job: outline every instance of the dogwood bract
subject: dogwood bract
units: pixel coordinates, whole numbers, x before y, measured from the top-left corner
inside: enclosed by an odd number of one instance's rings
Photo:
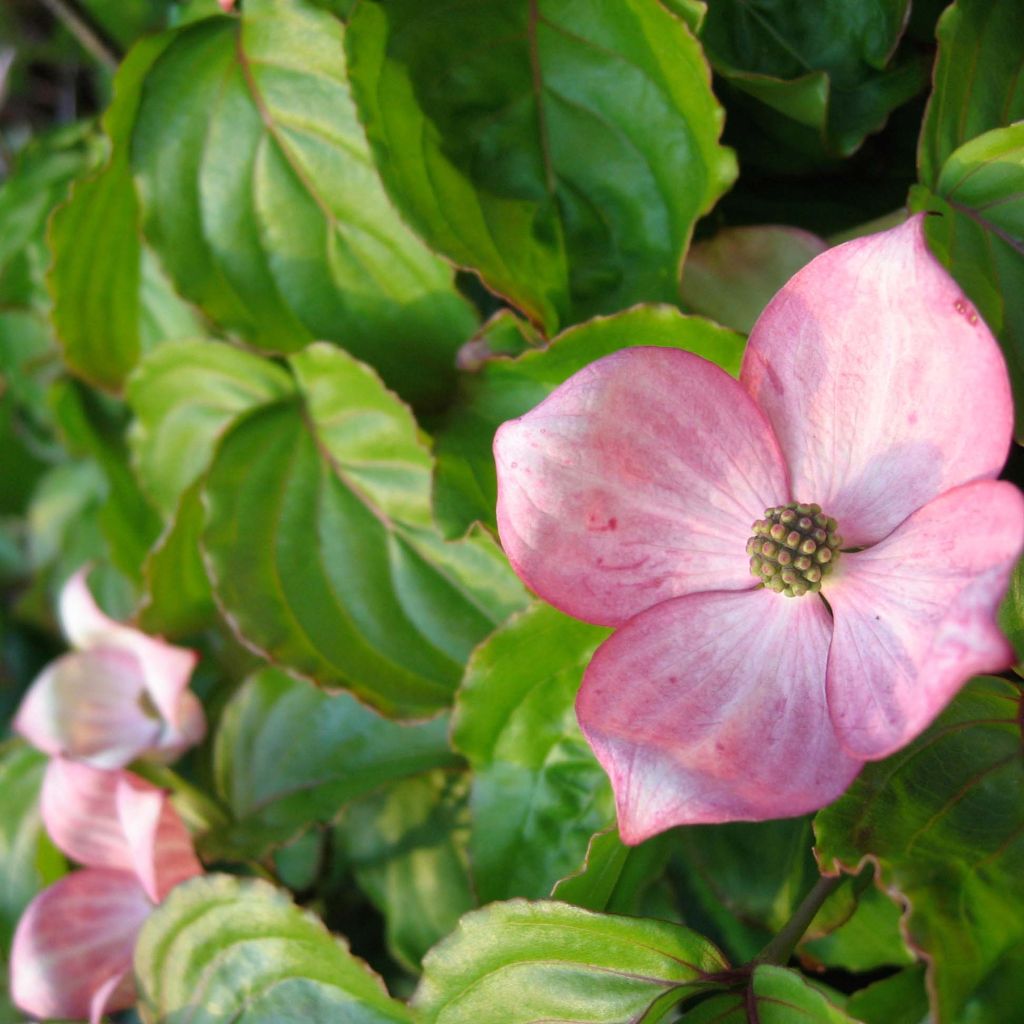
[[[126,771],[106,771],[57,758],[47,768],[41,796],[42,818],[51,838],[66,855],[84,866],[36,895],[20,919],[11,948],[10,971],[12,1000],[23,1010],[43,1018],[86,1018],[97,1024],[104,1013],[131,1006],[136,998],[131,964],[138,934],[150,912],[177,883],[202,872],[186,829],[164,792]]]
[[[187,686],[198,659],[194,651],[177,647],[108,618],[97,606],[87,586],[85,570],[76,573],[63,588],[58,609],[62,627],[74,650],[49,664],[32,683],[14,720],[14,728],[40,750],[53,756],[62,755],[103,768],[122,767],[140,755],[170,761],[201,740],[205,732],[205,719],[201,704]]]
[[[675,824],[766,819],[800,814],[827,804],[845,789],[864,761],[884,757],[916,737],[971,675],[1009,666],[1013,652],[995,625],[995,612],[1024,539],[1024,500],[1013,486],[995,480],[1009,451],[1013,416],[1007,371],[996,342],[958,287],[927,250],[920,216],[890,231],[846,243],[817,257],[783,286],[751,332],[738,382],[707,361],[677,349],[630,348],[603,358],[573,376],[528,414],[502,426],[496,437],[499,536],[516,571],[542,598],[578,619],[620,628],[596,651],[576,700],[580,726],[614,784],[621,837],[632,844]]]

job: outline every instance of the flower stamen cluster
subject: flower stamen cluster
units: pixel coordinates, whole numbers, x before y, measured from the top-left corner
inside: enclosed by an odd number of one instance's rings
[[[822,578],[835,566],[842,542],[836,519],[825,515],[818,504],[791,502],[787,504],[765,509],[764,518],[755,521],[752,527],[753,536],[747,541],[746,550],[750,558],[750,572],[768,588],[789,598],[820,591]]]

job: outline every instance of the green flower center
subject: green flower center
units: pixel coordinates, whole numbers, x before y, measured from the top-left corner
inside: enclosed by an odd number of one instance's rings
[[[842,539],[837,532],[837,521],[823,513],[819,505],[792,502],[786,505],[766,509],[763,519],[757,520],[752,527],[753,536],[747,542],[746,551],[750,558],[750,571],[764,586],[786,596],[793,597],[820,591],[823,578],[837,562]]]

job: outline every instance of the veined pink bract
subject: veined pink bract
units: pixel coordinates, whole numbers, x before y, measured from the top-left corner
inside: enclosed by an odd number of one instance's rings
[[[39,749],[52,756],[65,756],[103,768],[120,768],[139,756],[170,761],[201,740],[206,730],[202,706],[187,685],[198,658],[193,651],[177,647],[110,619],[98,608],[88,588],[84,569],[69,580],[62,591],[59,610],[62,627],[74,650],[49,664],[31,685],[14,720],[14,728]]]
[[[1009,666],[1013,653],[995,625],[995,611],[1024,540],[1024,501],[1014,486],[995,481],[1009,450],[1013,413],[1005,364],[991,333],[925,245],[921,216],[897,228],[831,249],[794,276],[770,303],[751,333],[739,382],[695,355],[671,349],[627,348],[577,373],[530,413],[501,427],[494,442],[499,479],[498,524],[505,551],[522,579],[547,601],[582,620],[619,627],[588,666],[576,705],[580,724],[615,788],[621,835],[632,844],[675,824],[777,818],[817,809],[841,794],[865,760],[881,758],[906,744],[929,723],[970,675]]]
[[[57,758],[47,768],[41,799],[43,820],[53,840],[63,852],[83,866],[37,895],[20,919],[12,946],[10,965],[11,991],[15,1003],[27,1012],[46,1018],[87,1018],[97,1024],[104,1012],[129,1007],[135,1000],[131,962],[138,933],[154,906],[178,883],[201,872],[188,832],[163,791],[125,771],[107,771]]]

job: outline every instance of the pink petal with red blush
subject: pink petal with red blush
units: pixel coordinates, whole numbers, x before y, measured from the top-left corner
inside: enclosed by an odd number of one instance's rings
[[[884,757],[908,743],[930,723],[971,675],[1009,668],[1014,654],[996,624],[996,612],[1024,542],[1024,499],[1016,488],[1004,482],[982,481],[951,490],[919,510],[882,542],[861,552],[843,554],[835,572],[822,587],[836,617],[828,668],[828,698],[834,725],[845,747],[856,756],[871,759]]]
[[[735,593],[702,593],[663,603],[630,621],[599,648],[586,672],[576,705],[581,728],[611,778],[616,797],[620,834],[626,843],[637,843],[674,825],[787,817],[818,808],[840,795],[861,765],[842,751],[830,723],[825,698],[825,670],[831,623],[824,604],[814,595],[791,599],[763,590]]]
[[[788,462],[795,499],[820,504],[827,514],[836,517],[847,545],[861,546],[879,541],[915,510],[952,487],[974,480],[997,476],[1006,458],[1014,419],[1005,362],[992,335],[959,288],[926,248],[921,215],[894,230],[850,241],[817,257],[782,288],[753,327],[740,378],[771,421]]]
[[[90,868],[68,875],[36,896],[19,920],[12,945],[10,963],[11,992],[14,1003],[27,1012],[43,1018],[99,1019],[101,1012],[127,1008],[136,1000],[131,975],[133,953],[138,934],[153,907],[131,873],[106,868]]]
[[[714,365],[690,353],[672,349],[633,348],[604,357],[570,378],[530,413],[501,427],[494,442],[499,484],[497,518],[503,547],[520,577],[543,598],[569,614],[589,622],[616,625],[665,600],[705,589],[743,590],[752,586],[745,546],[753,522],[769,506],[789,498],[782,457],[767,422],[738,383]]]

